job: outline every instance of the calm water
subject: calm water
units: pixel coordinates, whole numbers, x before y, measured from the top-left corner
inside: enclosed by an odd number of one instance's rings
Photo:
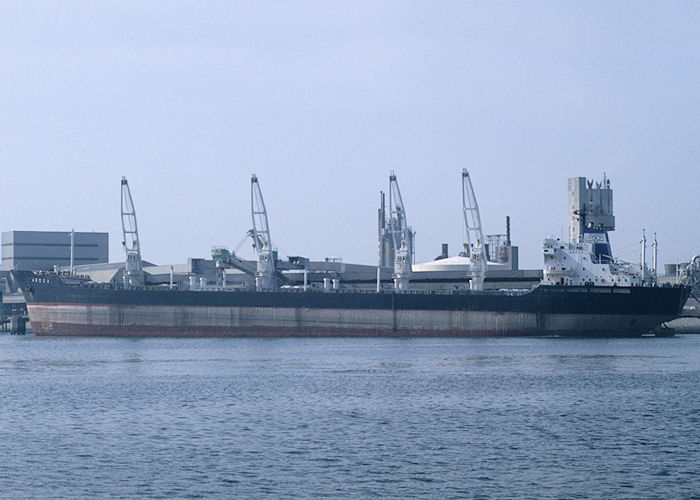
[[[343,497],[426,497],[687,498],[700,496],[700,335],[660,339],[582,340],[542,339],[77,339],[0,336],[0,494],[3,498],[42,497]]]

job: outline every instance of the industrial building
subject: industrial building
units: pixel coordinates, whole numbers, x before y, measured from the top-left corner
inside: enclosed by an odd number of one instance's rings
[[[36,231],[9,231],[2,233],[2,264],[0,269],[7,270],[51,270],[55,267],[104,263],[108,262],[108,232],[72,232]]]

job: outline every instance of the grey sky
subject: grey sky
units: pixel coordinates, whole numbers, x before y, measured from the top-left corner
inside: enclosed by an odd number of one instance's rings
[[[410,223],[417,232],[417,260],[431,260],[448,241],[454,254],[463,240],[460,176],[462,167],[470,169],[486,233],[504,233],[504,217],[511,215],[514,242],[521,247],[521,267],[541,267],[541,244],[544,237],[566,235],[566,179],[573,176],[602,177],[604,171],[612,180],[618,229],[613,235],[613,250],[637,261],[642,227],[659,234],[661,263],[687,259],[700,249],[700,4],[696,2],[228,2],[130,1],[112,2],[0,2],[0,159],[2,185],[0,230],[90,230],[110,232],[110,260],[122,260],[119,196],[119,177],[128,176],[137,212],[144,258],[161,264],[208,256],[212,245],[235,246],[250,226],[249,174],[257,172],[269,212],[272,238],[282,254],[343,257],[346,262],[376,263],[376,213],[380,189],[387,190],[389,170],[397,172]]]

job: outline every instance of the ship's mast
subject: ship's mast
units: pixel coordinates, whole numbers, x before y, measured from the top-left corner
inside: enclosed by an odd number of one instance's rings
[[[647,279],[646,272],[647,268],[646,267],[646,240],[645,231],[643,228],[643,234],[641,242],[641,271],[642,283],[646,285],[646,277]]]
[[[75,237],[75,233],[74,229],[71,229],[70,238],[70,276],[74,275],[74,257]]]
[[[394,286],[396,290],[404,290],[408,289],[412,268],[413,246],[413,233],[407,222],[405,208],[402,199],[397,179],[395,173],[391,171],[390,178],[390,184],[389,201],[391,210],[390,229],[393,240],[393,245],[395,250],[394,261]]]
[[[253,225],[253,234],[254,246],[258,257],[255,278],[257,291],[269,290],[277,288],[274,257],[271,244],[267,213],[257,176],[254,173],[251,178],[251,209]]]
[[[657,267],[658,263],[658,243],[656,233],[654,233],[654,240],[652,245],[653,249],[653,281],[654,285],[658,285],[658,271]]]
[[[473,290],[482,290],[483,286],[486,268],[487,264],[484,245],[484,240],[478,204],[475,195],[468,171],[463,168],[462,175],[462,184],[463,210],[466,234],[465,250],[468,251],[470,262],[470,288]]]
[[[123,233],[123,239],[122,244],[125,250],[126,256],[126,260],[123,280],[125,288],[140,286],[144,286],[144,277],[137,226],[136,215],[131,194],[126,177],[122,177],[121,182],[121,214]]]
[[[376,287],[377,294],[381,289],[381,270],[383,262],[385,233],[386,229],[385,200],[385,193],[380,190],[380,207],[378,211],[378,259],[377,264]]]

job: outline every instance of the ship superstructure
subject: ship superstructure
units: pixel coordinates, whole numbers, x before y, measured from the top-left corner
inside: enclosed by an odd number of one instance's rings
[[[583,235],[582,241],[576,243],[560,241],[560,239],[548,238],[544,241],[544,267],[542,285],[609,286],[641,286],[643,281],[639,266],[614,259],[608,254],[610,246],[607,242],[607,233],[589,232]]]
[[[552,238],[545,239],[543,248],[544,265],[542,285],[591,286],[641,286],[645,284],[644,271],[642,267],[614,258],[609,238],[608,232],[615,230],[615,218],[613,212],[613,192],[608,178],[604,175],[602,181],[595,182],[584,177],[569,178],[568,183],[568,202],[569,212],[568,241]]]

